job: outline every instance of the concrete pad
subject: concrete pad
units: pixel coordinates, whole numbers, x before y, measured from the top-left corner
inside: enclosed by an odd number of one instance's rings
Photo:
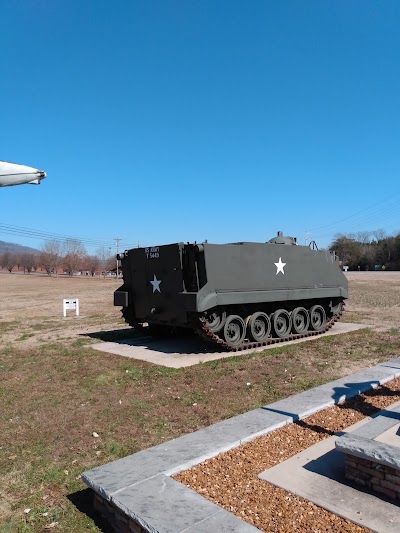
[[[353,433],[354,435],[370,439],[399,448],[400,446],[400,402],[397,402],[382,410],[376,415],[372,417],[371,422],[354,430]]]
[[[115,342],[106,342],[90,345],[91,348],[108,353],[145,361],[172,368],[180,368],[210,361],[263,351],[268,349],[316,340],[322,337],[347,333],[368,327],[368,325],[337,322],[328,332],[319,335],[291,341],[273,344],[251,350],[246,350],[234,352],[229,352],[221,350],[216,351],[214,346],[209,345],[197,336],[169,339],[157,339],[147,336]]]
[[[317,443],[286,461],[259,474],[259,478],[304,498],[329,511],[362,526],[380,533],[397,533],[400,529],[400,510],[398,506],[375,495],[354,487],[344,477],[344,454],[335,449],[335,441],[343,432]],[[347,428],[345,433],[355,433],[372,419],[369,417]]]
[[[393,446],[400,448],[400,428],[398,423],[397,425],[387,430],[376,438],[375,440]]]

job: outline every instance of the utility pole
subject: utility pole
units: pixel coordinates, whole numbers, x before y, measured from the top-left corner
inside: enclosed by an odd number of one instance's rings
[[[309,231],[307,230],[303,233],[305,233],[305,244],[307,247],[308,243],[308,239]]]
[[[116,253],[117,257],[116,262],[116,278],[118,282],[119,274],[119,262],[118,264],[119,243],[122,239],[120,238],[114,238],[114,239],[116,243]]]

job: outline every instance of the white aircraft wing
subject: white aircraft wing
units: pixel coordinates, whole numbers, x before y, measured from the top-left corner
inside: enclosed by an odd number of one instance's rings
[[[28,166],[16,164],[0,160],[0,187],[17,185],[29,183],[30,184],[40,184],[40,181],[46,177],[46,172]]]

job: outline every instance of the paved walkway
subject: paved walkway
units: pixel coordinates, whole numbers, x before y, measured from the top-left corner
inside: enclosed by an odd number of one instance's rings
[[[82,480],[102,497],[111,502],[148,531],[155,533],[203,533],[207,531],[239,533],[250,533],[258,530],[174,480],[170,476],[264,434],[376,387],[400,376],[400,357],[263,407],[223,421],[203,429],[82,473]]]

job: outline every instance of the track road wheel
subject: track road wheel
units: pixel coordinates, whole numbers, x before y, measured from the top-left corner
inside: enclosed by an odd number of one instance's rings
[[[206,315],[206,323],[207,327],[211,332],[215,333],[219,331],[224,327],[226,320],[226,311],[223,309],[219,309],[215,308],[209,311]]]
[[[310,322],[310,318],[307,310],[303,307],[298,307],[293,310],[291,317],[292,319],[292,331],[297,334],[303,334],[308,330]]]
[[[316,305],[311,307],[310,312],[310,325],[312,330],[316,331],[320,331],[324,329],[326,324],[326,314],[324,308],[320,305]]]
[[[292,325],[291,317],[288,311],[282,309],[278,309],[272,316],[272,324],[273,330],[276,336],[280,338],[284,338],[290,333]]]
[[[270,334],[271,328],[271,324],[270,319],[266,313],[260,312],[256,312],[250,316],[248,321],[247,328],[248,335],[251,340],[257,342],[262,342],[266,341]]]
[[[235,347],[239,347],[243,342],[245,338],[246,331],[246,327],[244,321],[240,316],[236,315],[229,315],[226,319],[223,331],[225,340],[230,346]]]

